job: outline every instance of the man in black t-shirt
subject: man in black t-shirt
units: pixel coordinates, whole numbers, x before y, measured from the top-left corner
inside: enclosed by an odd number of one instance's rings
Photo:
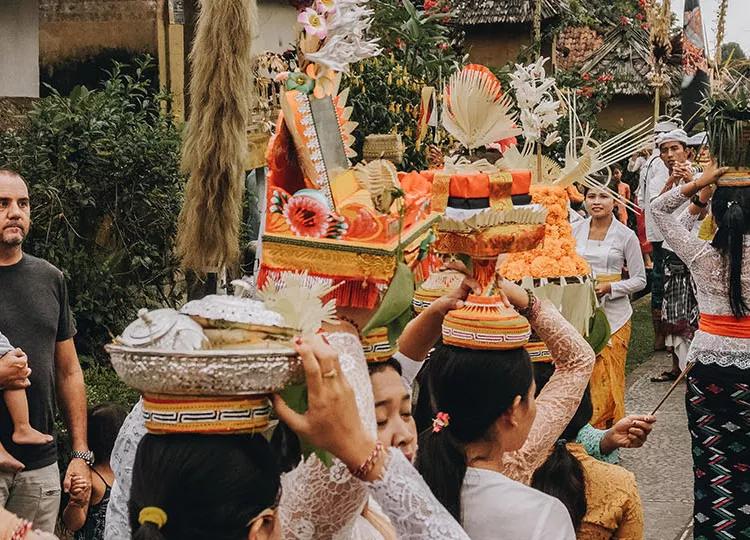
[[[86,395],[83,377],[73,341],[75,326],[68,303],[67,290],[62,272],[44,260],[23,253],[22,243],[30,228],[30,204],[27,186],[21,176],[11,171],[0,170],[0,330],[14,346],[23,350],[28,358],[30,386],[26,389],[31,426],[43,433],[54,434],[55,401],[58,400],[66,420],[74,452],[63,482],[63,488],[68,491],[72,476],[82,477],[90,487],[90,471],[87,462],[94,461],[87,444]],[[36,529],[53,532],[59,506],[60,488],[56,441],[42,445],[17,445],[12,442],[13,425],[4,403],[0,399],[0,441],[11,454],[26,466],[22,471],[0,471],[0,505],[19,516],[33,522]]]

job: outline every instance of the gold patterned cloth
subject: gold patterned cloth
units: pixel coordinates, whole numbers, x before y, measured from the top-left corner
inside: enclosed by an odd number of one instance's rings
[[[591,424],[600,429],[606,429],[625,416],[625,366],[631,333],[631,321],[629,321],[612,335],[609,343],[597,357],[590,383],[591,394],[594,412],[592,418]]]

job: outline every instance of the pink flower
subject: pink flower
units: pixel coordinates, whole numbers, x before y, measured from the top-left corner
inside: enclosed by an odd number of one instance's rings
[[[328,217],[329,211],[325,203],[312,197],[295,195],[288,200],[286,206],[283,210],[283,214],[292,232],[298,236],[318,238],[324,237],[328,234],[329,222]]]
[[[590,73],[587,72],[582,75],[582,79],[585,81],[587,81],[591,80],[591,76]]]
[[[315,5],[318,13],[322,14],[333,13],[336,9],[336,0],[317,0]]]
[[[629,19],[631,18],[625,16],[621,16],[620,19],[620,23],[624,26],[630,26],[632,23],[632,19]]]
[[[313,8],[307,8],[299,14],[297,21],[302,24],[306,33],[309,35],[315,36],[322,40],[327,36],[327,27],[325,19],[318,14]]]
[[[424,0],[423,7],[424,11],[426,12],[430,11],[435,8],[438,4],[437,0]]]
[[[450,421],[450,417],[448,413],[442,412],[438,412],[436,416],[433,420],[433,433],[439,433],[443,429],[449,426]]]

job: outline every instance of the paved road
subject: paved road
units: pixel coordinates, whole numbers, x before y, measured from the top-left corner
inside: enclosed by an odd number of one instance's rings
[[[684,401],[685,391],[683,386],[679,386],[657,413],[657,424],[644,448],[623,451],[622,465],[635,473],[638,482],[645,513],[645,540],[682,540],[691,538],[692,504],[692,464]],[[629,375],[627,382],[626,405],[629,413],[649,413],[660,400],[669,387],[669,383],[652,383],[649,378],[671,367],[671,362],[665,353],[656,353],[652,358],[641,365]]]

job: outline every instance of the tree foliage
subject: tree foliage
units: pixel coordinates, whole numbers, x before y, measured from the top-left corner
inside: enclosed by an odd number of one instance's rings
[[[740,44],[735,42],[729,42],[723,44],[721,48],[721,57],[723,62],[730,60],[737,61],[744,60],[748,59]]]
[[[353,108],[352,118],[362,126],[355,131],[356,142],[355,149],[360,153],[365,134],[388,133],[395,131],[401,134],[406,147],[405,158],[400,168],[406,170],[423,168],[426,164],[425,147],[416,148],[417,123],[423,86],[433,86],[439,92],[447,79],[464,61],[462,46],[462,32],[449,24],[453,17],[446,3],[435,0],[425,0],[424,6],[418,7],[409,0],[372,0],[371,5],[375,12],[370,33],[380,38],[380,44],[384,49],[383,55],[353,65],[342,86],[351,86],[350,103]]]
[[[0,166],[18,171],[28,182],[31,194],[33,226],[24,248],[28,252],[48,260],[63,271],[67,279],[71,303],[78,325],[77,343],[80,351],[101,356],[103,344],[135,318],[138,308],[174,305],[183,293],[173,246],[184,181],[179,172],[180,134],[170,117],[163,112],[166,96],[155,94],[151,86],[153,64],[150,58],[143,58],[130,67],[116,62],[100,89],[75,88],[67,97],[50,88],[50,96],[40,100],[30,112],[25,126],[18,131],[0,134]]]

